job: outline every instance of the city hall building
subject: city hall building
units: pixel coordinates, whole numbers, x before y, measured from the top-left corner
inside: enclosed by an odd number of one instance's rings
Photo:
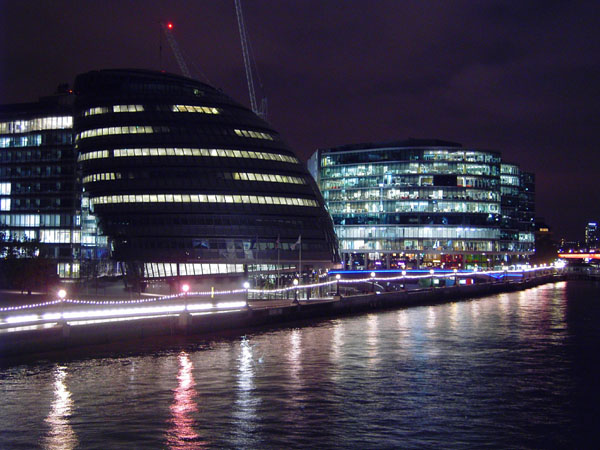
[[[396,268],[432,266],[450,268],[489,267],[525,260],[533,251],[533,191],[531,174],[522,174],[514,165],[504,168],[499,152],[466,148],[459,144],[447,141],[411,139],[397,142],[358,144],[318,150],[309,160],[309,167],[318,183],[334,223],[345,268]],[[514,197],[510,202],[502,201],[505,186]],[[527,204],[527,212],[519,208]]]
[[[211,275],[246,275],[253,273],[326,269],[339,260],[337,244],[332,224],[317,186],[304,165],[267,122],[217,89],[189,78],[159,72],[139,70],[101,70],[80,75],[75,79],[74,139],[84,195],[98,220],[100,230],[109,240],[113,259],[122,263],[128,272],[146,278]]]

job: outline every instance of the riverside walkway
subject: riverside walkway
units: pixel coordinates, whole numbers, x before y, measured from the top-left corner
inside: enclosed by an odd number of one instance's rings
[[[549,266],[518,271],[456,272],[449,271],[404,273],[394,276],[378,275],[374,273],[339,272],[340,276],[323,283],[291,286],[282,289],[264,290],[250,288],[212,292],[191,292],[174,295],[123,300],[105,299],[56,299],[0,308],[0,356],[16,356],[81,346],[163,336],[199,334],[269,325],[311,318],[330,317],[369,310],[454,301],[502,292],[524,289],[537,285],[562,279],[563,275]],[[314,295],[324,292],[331,295],[323,296]]]

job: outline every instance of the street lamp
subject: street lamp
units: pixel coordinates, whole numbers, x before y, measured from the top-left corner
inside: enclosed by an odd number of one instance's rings
[[[339,297],[340,297],[340,285],[339,287],[341,275],[340,274],[336,274],[335,279],[336,277],[336,296]]]
[[[433,287],[434,270],[435,269],[430,269],[429,274],[430,272],[431,277],[431,281],[430,286]]]
[[[453,269],[454,277],[454,282],[455,286],[458,286],[457,281],[457,274],[458,270],[455,268]]]
[[[189,284],[186,283],[181,286],[181,291],[185,294],[187,294],[190,288]]]
[[[404,289],[406,289],[406,279],[405,281],[406,273],[407,273],[406,270],[402,270],[402,284]]]
[[[375,282],[374,284],[374,279],[376,275],[375,272],[371,272],[370,275],[372,282],[372,287],[371,291],[374,292],[375,290],[374,286]]]
[[[58,289],[57,295],[61,301],[64,300],[67,294],[67,291],[64,289],[60,289],[59,291]]]
[[[294,303],[298,303],[298,292],[297,287],[299,283],[298,279],[296,277],[293,281],[294,289]]]

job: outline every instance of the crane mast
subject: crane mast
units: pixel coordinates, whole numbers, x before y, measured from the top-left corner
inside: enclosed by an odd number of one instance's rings
[[[241,6],[241,0],[234,0],[240,36],[243,57],[248,87],[250,102],[250,104],[252,111],[263,118],[266,118],[266,98],[262,99],[260,107],[257,104],[251,65],[248,39]]]
[[[161,23],[161,27],[163,30],[166,38],[173,52],[177,62],[183,75],[191,79],[191,75],[189,70],[177,43],[177,42],[172,34],[171,30],[173,27],[172,23],[166,23],[168,24]]]

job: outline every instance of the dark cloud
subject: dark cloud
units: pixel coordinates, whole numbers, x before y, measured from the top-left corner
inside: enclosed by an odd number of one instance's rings
[[[572,2],[548,0],[454,0],[450,2],[418,0],[323,0],[287,1],[255,0],[242,3],[262,86],[258,91],[269,98],[269,118],[300,156],[307,158],[317,148],[347,143],[419,137],[433,137],[461,142],[466,145],[501,150],[504,157],[537,174],[538,215],[544,216],[559,236],[580,237],[586,220],[600,220],[600,189],[595,179],[600,170],[595,138],[600,125],[598,99],[600,91],[600,4],[595,0]],[[175,34],[193,72],[243,103],[249,104],[233,1],[137,0],[120,1],[34,0],[20,2],[0,0],[0,103],[29,101],[53,91],[60,82],[73,80],[75,74],[98,68],[134,67],[180,71],[164,39],[159,53],[159,21],[172,20],[176,25]]]

